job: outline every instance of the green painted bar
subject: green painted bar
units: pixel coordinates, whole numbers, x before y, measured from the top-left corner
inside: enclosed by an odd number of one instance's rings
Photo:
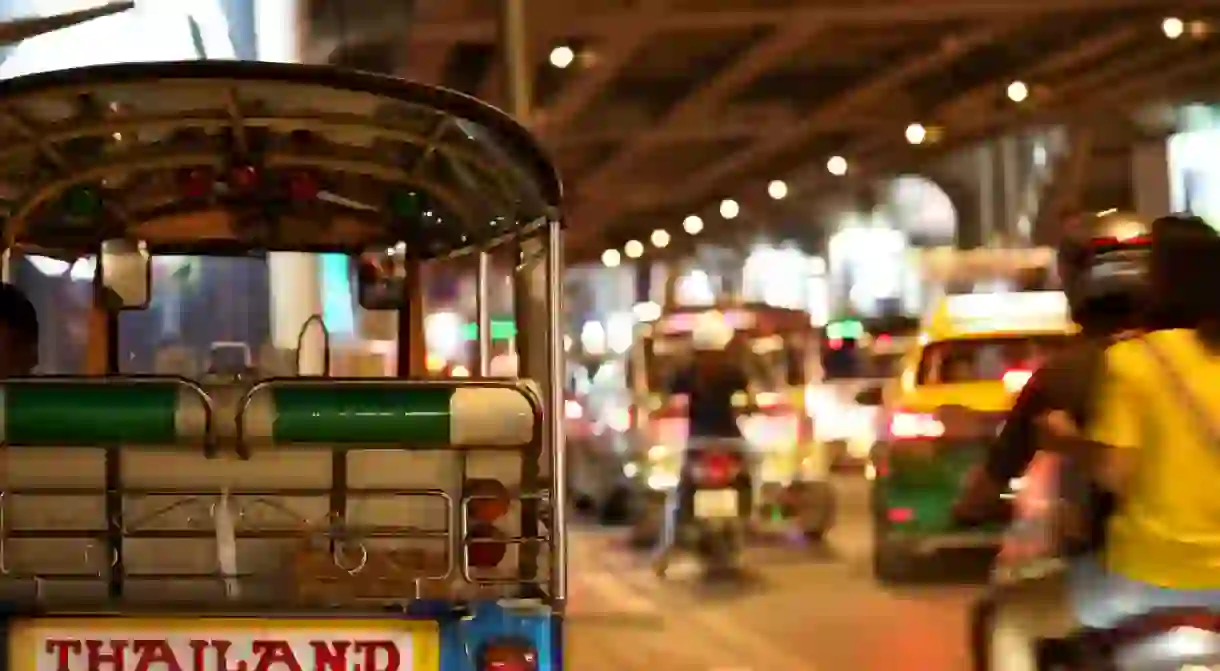
[[[48,382],[32,384],[0,384],[4,411],[3,438],[6,444],[32,446],[78,446],[132,444],[172,444],[178,441],[176,419],[181,386],[173,383],[108,384],[95,383]]]
[[[407,442],[424,445],[447,445],[451,436],[451,399],[454,389],[435,387],[345,387],[337,383],[333,386],[281,387],[270,390],[274,406],[272,422],[273,439],[278,442],[295,443],[398,443]]]

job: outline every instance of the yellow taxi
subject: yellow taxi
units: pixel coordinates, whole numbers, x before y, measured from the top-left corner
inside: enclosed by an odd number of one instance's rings
[[[911,576],[922,560],[951,549],[997,549],[1004,531],[1001,526],[965,531],[955,528],[950,512],[966,473],[985,457],[1014,399],[1041,361],[1076,331],[1062,292],[979,293],[947,296],[923,323],[917,346],[904,359],[899,376],[860,400],[880,405],[877,438],[870,455],[875,542],[873,560],[874,575],[881,581],[896,581]]]

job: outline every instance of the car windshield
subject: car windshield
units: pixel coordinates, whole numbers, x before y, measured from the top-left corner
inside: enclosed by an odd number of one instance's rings
[[[1007,373],[1015,371],[1029,371],[1037,368],[1051,353],[1060,348],[1069,336],[1065,335],[1032,336],[1022,335],[1009,337],[953,340],[929,344],[925,349],[920,362],[916,382],[921,385],[948,384],[987,381],[1001,381]]]

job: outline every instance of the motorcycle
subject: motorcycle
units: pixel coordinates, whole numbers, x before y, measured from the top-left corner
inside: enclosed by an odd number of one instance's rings
[[[1083,629],[1064,639],[1048,643],[1039,652],[1039,668],[1045,671],[1207,671],[1220,668],[1220,613],[1197,609],[1167,609],[1129,618],[1110,629]]]
[[[1126,618],[1110,629],[1083,628],[1060,637],[1041,639],[1036,646],[1037,668],[1041,671],[1207,671],[1220,668],[1220,613],[1199,609],[1174,608]],[[1014,518],[993,573],[996,585],[1016,585],[1064,570],[1058,547],[1078,541],[1087,501],[1064,490],[1064,483],[1072,481],[1059,473],[1064,464],[1058,458],[1040,455],[1026,472],[1011,513]],[[1004,659],[992,659],[988,651],[997,610],[1005,607],[1014,592],[1001,588],[992,591],[972,612],[972,651],[977,668],[1005,671]],[[1099,604],[1122,603],[1122,597],[1100,592],[1087,597]],[[1047,609],[1062,608],[1048,599]]]
[[[745,522],[752,510],[753,484],[746,444],[738,439],[697,439],[685,450],[676,493],[668,523],[672,528],[668,530],[666,547],[662,549],[656,568],[658,575],[665,576],[671,551],[679,547],[692,551],[698,559],[704,576],[711,578],[732,575],[739,569],[744,548]]]

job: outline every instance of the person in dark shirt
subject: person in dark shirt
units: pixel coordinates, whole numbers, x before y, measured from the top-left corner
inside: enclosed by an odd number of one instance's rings
[[[738,410],[734,404],[734,395],[748,392],[748,376],[741,366],[741,342],[723,322],[712,317],[697,325],[692,339],[695,346],[691,362],[675,375],[667,390],[686,407],[688,422],[687,451],[684,455],[676,490],[670,494],[666,509],[666,521],[653,564],[654,571],[660,576],[665,575],[675,547],[677,530],[689,520],[693,508],[694,486],[690,483],[687,457],[694,443],[704,440],[721,440],[745,442],[738,424]],[[743,507],[748,511],[752,505],[752,485],[748,470],[739,475],[736,485],[742,496]]]
[[[994,517],[1009,483],[1024,473],[1039,450],[1040,422],[1050,411],[1065,411],[1077,426],[1088,426],[1092,409],[1093,385],[1104,371],[1105,349],[1115,340],[1136,335],[1146,328],[1166,328],[1161,316],[1148,313],[1147,258],[1153,244],[1162,244],[1184,226],[1207,226],[1198,219],[1184,225],[1179,218],[1163,218],[1151,223],[1129,214],[1107,213],[1077,221],[1067,230],[1059,255],[1060,274],[1074,319],[1081,327],[1081,334],[1037,369],[1023,388],[984,464],[970,474],[954,510],[955,519],[969,525]],[[996,630],[1026,638],[1029,656],[1039,636],[1057,634],[1065,624],[1068,611],[1062,575],[1051,575],[1032,583],[1008,585],[984,596],[975,606],[971,620],[971,637],[976,669],[989,669]],[[1064,531],[1053,550],[1068,558],[1092,554],[1102,546],[1107,522],[1115,506],[1113,497],[1083,476],[1081,471],[1065,463],[1057,488],[1064,517],[1076,523],[1056,525]],[[1014,669],[1026,667],[1008,652],[1004,663]]]
[[[31,302],[19,288],[9,283],[0,283],[0,377],[13,377],[30,375],[38,363],[39,345],[39,322],[37,313]]]
[[[734,396],[747,391],[748,383],[747,376],[726,351],[700,351],[695,354],[694,360],[688,368],[678,373],[671,383],[669,392],[676,397],[684,397],[689,423],[689,438],[742,438],[733,403]]]

